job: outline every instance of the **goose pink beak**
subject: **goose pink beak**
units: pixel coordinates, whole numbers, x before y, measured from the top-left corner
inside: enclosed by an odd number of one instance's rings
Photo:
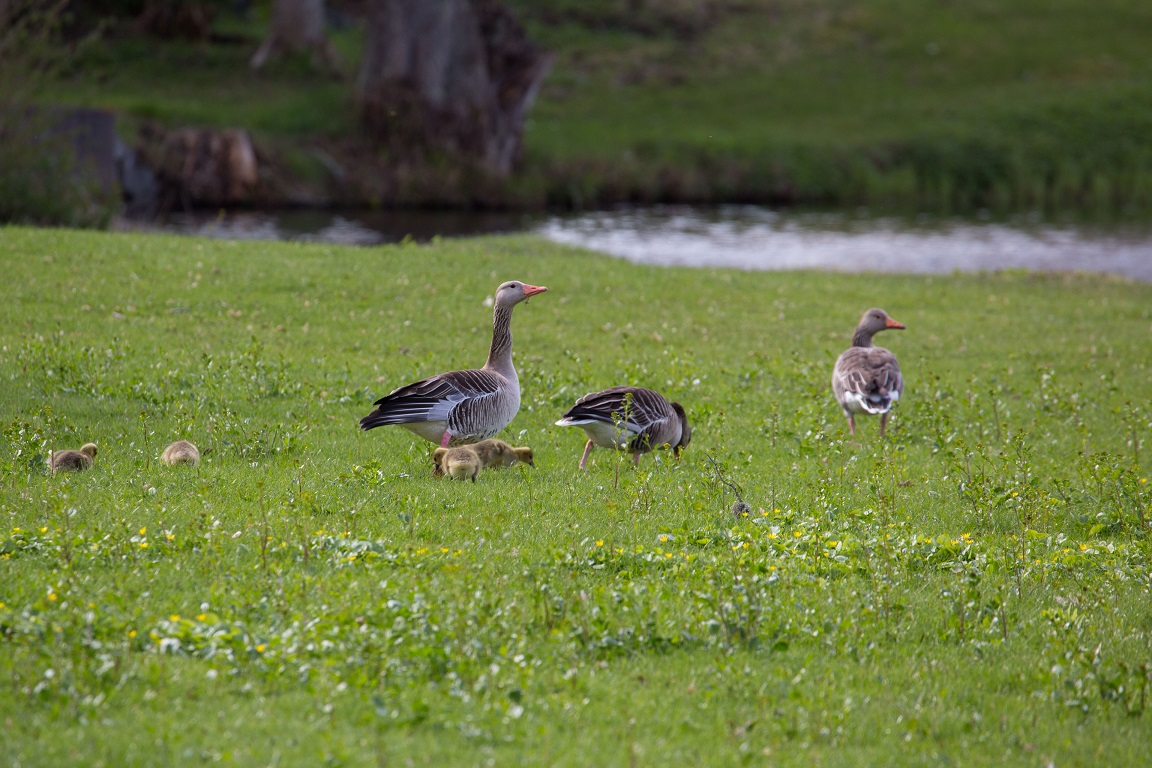
[[[547,287],[524,284],[523,289],[524,296],[528,297],[547,291]]]
[[[906,326],[890,317],[886,318],[886,323],[885,327],[888,329],[906,329]]]

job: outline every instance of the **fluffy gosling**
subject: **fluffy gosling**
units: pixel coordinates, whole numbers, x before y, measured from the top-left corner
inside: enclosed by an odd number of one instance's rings
[[[520,462],[534,468],[534,457],[531,447],[514,447],[501,440],[492,438],[468,446],[477,454],[484,468],[501,467],[508,467]]]
[[[50,463],[52,471],[82,471],[90,469],[94,466],[94,460],[98,451],[96,443],[87,443],[78,450],[64,450],[52,452]]]
[[[461,480],[470,479],[475,483],[476,479],[482,468],[482,462],[471,446],[462,446],[454,448],[437,447],[432,455],[437,467],[436,475],[446,474],[452,478]]]
[[[188,464],[194,467],[198,466],[200,459],[200,455],[196,446],[190,442],[184,440],[180,440],[172,443],[164,450],[161,456],[161,460],[167,465],[172,466],[179,464]]]

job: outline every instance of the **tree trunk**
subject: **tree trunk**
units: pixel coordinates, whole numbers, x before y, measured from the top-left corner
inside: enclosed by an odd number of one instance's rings
[[[330,68],[337,68],[337,57],[326,36],[324,0],[275,0],[271,20],[266,38],[249,63],[253,69],[260,69],[271,56],[278,55],[308,53]]]
[[[356,91],[362,122],[375,139],[401,157],[424,156],[429,150],[470,158],[496,173],[507,174],[520,155],[523,121],[554,58],[531,42],[509,11],[494,0],[373,0],[367,31],[365,52]]]

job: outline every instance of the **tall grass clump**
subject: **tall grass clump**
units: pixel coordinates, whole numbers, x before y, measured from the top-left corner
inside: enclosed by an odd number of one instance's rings
[[[45,83],[55,78],[77,58],[77,48],[93,41],[95,36],[76,42],[65,41],[60,35],[69,3],[61,0],[13,0],[0,6],[0,222],[48,225],[105,226],[115,208],[114,197],[77,158],[69,135],[56,126],[59,116],[39,103]]]

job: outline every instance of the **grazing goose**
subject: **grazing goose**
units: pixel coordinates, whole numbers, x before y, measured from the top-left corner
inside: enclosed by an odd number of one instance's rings
[[[374,403],[378,407],[360,421],[361,428],[367,430],[380,426],[397,424],[442,447],[466,444],[494,436],[510,423],[518,411],[520,400],[518,377],[513,365],[510,321],[514,306],[534,295],[546,291],[547,287],[530,285],[517,281],[508,281],[499,286],[495,296],[492,341],[487,361],[482,369],[449,371],[400,387]]]
[[[531,447],[514,447],[501,440],[492,438],[476,443],[469,446],[478,456],[484,468],[497,467],[508,467],[520,462],[534,467],[534,457]]]
[[[161,460],[169,466],[173,466],[179,464],[188,464],[194,467],[198,466],[200,455],[196,446],[190,442],[183,440],[179,440],[169,445],[162,454]]]
[[[98,451],[96,443],[86,443],[78,450],[66,450],[56,451],[51,454],[50,465],[53,472],[60,471],[83,471],[94,467],[94,460]]]
[[[482,461],[470,445],[452,448],[438,447],[433,454],[433,458],[436,463],[436,470],[435,475],[447,475],[454,479],[471,479],[474,483],[482,467]]]
[[[832,377],[833,391],[848,420],[850,435],[855,436],[855,413],[881,414],[880,433],[882,437],[890,408],[900,397],[903,390],[903,381],[896,357],[889,350],[873,346],[872,335],[887,329],[905,329],[906,326],[889,317],[883,309],[872,308],[865,312],[855,330],[851,347],[840,355],[835,365]]]
[[[671,446],[677,459],[691,439],[691,430],[683,407],[678,403],[670,402],[653,390],[639,387],[619,386],[582,396],[557,424],[561,426],[579,426],[589,437],[579,464],[579,469],[584,469],[593,445],[631,452],[634,464],[638,465],[640,455],[660,447]]]

